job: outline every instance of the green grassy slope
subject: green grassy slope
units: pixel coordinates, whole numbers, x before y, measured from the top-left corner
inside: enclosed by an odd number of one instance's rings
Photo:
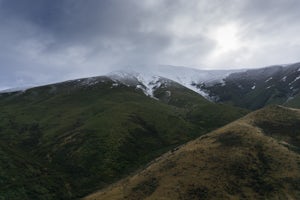
[[[86,197],[85,200],[134,200],[145,199],[152,200],[161,199],[172,200],[187,199],[191,200],[202,199],[300,199],[300,128],[300,110],[293,109],[280,106],[271,106],[254,112],[238,120],[188,143],[165,154],[151,162],[148,167],[104,189]]]
[[[12,147],[10,145],[4,144],[1,141],[0,146],[0,199],[22,199],[26,200],[37,199],[66,199],[70,197],[68,192],[68,188],[64,185],[64,181],[59,174],[44,166],[37,162],[33,159],[22,152],[18,152]]]
[[[4,152],[9,159],[5,161],[16,167],[9,169],[2,166],[4,177],[10,177],[14,176],[20,177],[18,185],[14,185],[12,179],[4,182],[0,189],[5,199],[18,199],[35,198],[41,190],[43,194],[37,199],[57,199],[57,195],[63,199],[80,197],[90,192],[105,186],[114,181],[141,167],[155,157],[172,148],[244,115],[247,111],[227,106],[213,104],[196,94],[182,87],[177,94],[172,96],[172,102],[181,99],[180,105],[175,103],[155,100],[146,96],[142,92],[130,87],[121,84],[116,87],[113,86],[114,82],[106,77],[100,77],[101,82],[87,86],[79,84],[75,81],[67,82],[30,89],[23,93],[2,94],[0,98],[0,138],[5,148],[10,148],[27,163],[30,170],[23,170],[19,165],[20,160],[11,158],[9,150]],[[29,184],[32,176],[39,177],[38,181],[40,189],[36,189],[35,183]],[[10,194],[10,191],[15,191],[15,194]],[[53,190],[56,186],[60,190]],[[26,158],[30,158],[31,162]]]

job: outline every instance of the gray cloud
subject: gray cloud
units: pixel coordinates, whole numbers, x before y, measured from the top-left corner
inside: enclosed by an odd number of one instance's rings
[[[72,78],[102,74],[119,67],[131,64],[139,65],[145,63],[178,65],[209,69],[224,68],[255,67],[280,63],[296,62],[300,51],[300,40],[298,36],[300,29],[299,16],[300,2],[296,0],[268,0],[264,1],[254,0],[225,0],[191,0],[187,1],[179,0],[67,0],[0,0],[0,88],[17,86],[29,84],[40,84]]]

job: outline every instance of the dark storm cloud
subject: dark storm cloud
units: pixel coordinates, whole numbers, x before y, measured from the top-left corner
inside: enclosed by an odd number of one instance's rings
[[[84,76],[91,76],[107,72],[118,67],[130,64],[153,63],[193,66],[208,68],[261,66],[271,64],[297,61],[300,52],[299,27],[299,17],[300,1],[294,0],[246,0],[242,1],[236,0],[188,0],[88,0],[0,0],[0,88],[30,84],[37,84]]]
[[[136,30],[141,22],[139,18],[143,17],[143,12],[138,8],[136,4],[130,1],[104,0],[99,1],[93,0],[79,0],[75,1],[71,0],[24,0],[20,1],[12,0],[7,0],[2,2],[3,17],[18,20],[18,19],[37,27],[41,32],[54,38],[53,45],[71,45],[89,42],[93,41],[95,39],[112,39],[122,37],[126,37],[131,40],[131,33],[134,39],[136,34],[140,34]]]

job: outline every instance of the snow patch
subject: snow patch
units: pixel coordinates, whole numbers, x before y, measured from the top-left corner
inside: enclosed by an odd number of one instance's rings
[[[119,84],[117,83],[113,83],[111,88],[113,88],[119,86]]]
[[[136,89],[142,89],[143,91],[144,87],[142,85],[138,85],[137,84]]]
[[[299,76],[294,79],[295,80],[290,83],[288,84],[291,85],[293,84],[300,79],[300,76]]]
[[[281,80],[284,82],[286,82],[286,80],[287,76],[284,76]]]
[[[160,77],[158,76],[142,76],[140,73],[137,77],[138,81],[144,85],[146,87],[143,90],[146,95],[151,97],[154,98],[154,94],[155,90],[161,86]]]
[[[269,78],[264,82],[268,82],[273,79],[273,77],[271,77]]]
[[[253,85],[251,88],[253,91],[256,87],[256,85]]]
[[[167,98],[168,97],[172,96],[171,95],[171,91],[166,91]]]

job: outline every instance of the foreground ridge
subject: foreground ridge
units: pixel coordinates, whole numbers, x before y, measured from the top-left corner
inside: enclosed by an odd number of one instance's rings
[[[132,200],[137,199],[256,199],[300,199],[300,144],[299,140],[300,130],[300,110],[287,108],[280,106],[270,106],[250,114],[213,132],[212,132],[167,153],[153,161],[147,168],[103,190],[84,198],[86,200],[99,199],[103,200],[110,199],[128,199]]]

